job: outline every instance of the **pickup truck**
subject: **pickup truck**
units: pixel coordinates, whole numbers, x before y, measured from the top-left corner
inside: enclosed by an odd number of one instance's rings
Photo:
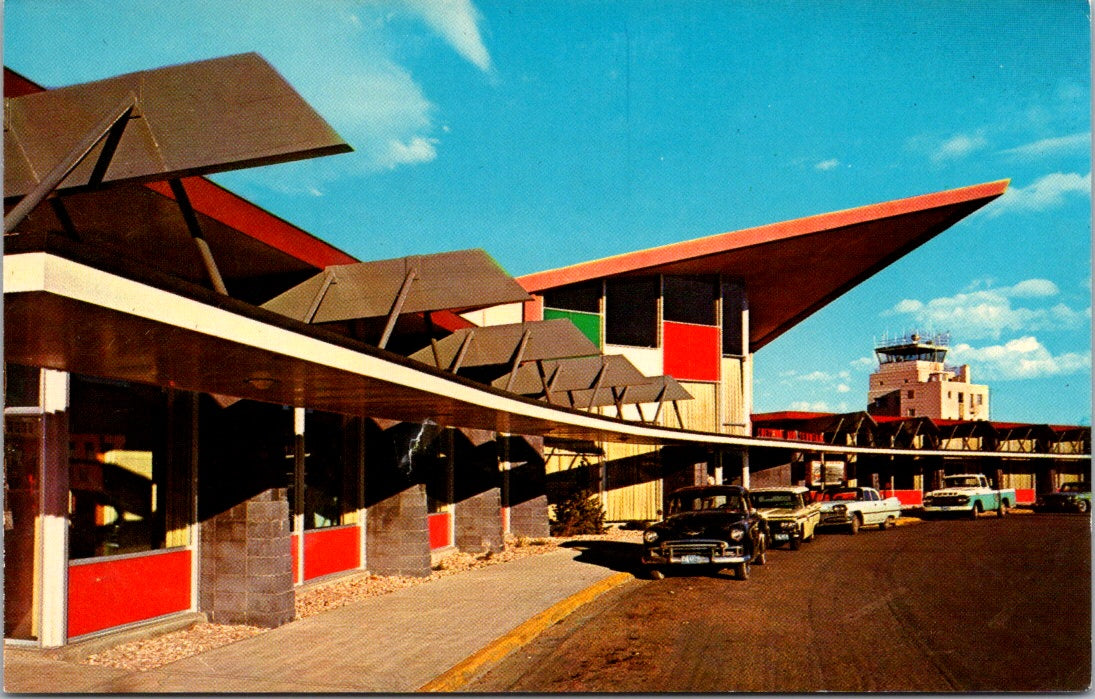
[[[974,518],[982,512],[994,511],[1002,518],[1016,502],[1016,495],[1014,489],[994,489],[988,478],[982,474],[957,474],[944,476],[942,488],[930,492],[923,498],[923,511],[925,515],[942,514],[963,514]]]

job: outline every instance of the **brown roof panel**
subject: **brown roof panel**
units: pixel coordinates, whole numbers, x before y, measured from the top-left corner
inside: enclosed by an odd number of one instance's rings
[[[604,391],[620,386],[642,384],[650,380],[622,355],[603,355],[559,359],[543,361],[539,367],[534,363],[527,363],[518,368],[509,390],[522,395],[543,396],[545,382],[552,392],[563,393],[576,390],[591,389],[599,382]],[[510,375],[506,374],[491,383],[498,388],[505,388],[510,382]]]
[[[264,59],[254,52],[118,76],[114,78],[5,99],[4,172],[5,197],[24,196],[115,108],[132,97],[136,104],[103,178],[104,183],[163,179],[256,166],[348,151],[352,150]],[[103,145],[101,141],[75,170],[59,184],[59,191],[87,186]]]
[[[521,361],[533,361],[568,357],[598,355],[598,348],[567,318],[542,321],[462,329],[436,342],[437,357],[435,362],[434,347],[427,347],[411,355],[412,359],[448,370],[463,368],[503,365],[514,361],[527,333],[527,342],[521,354]]]
[[[654,403],[659,401],[659,394],[662,401],[667,402],[692,399],[692,395],[678,383],[674,377],[666,375],[648,378],[644,384],[623,387],[618,393],[619,402],[625,404],[631,404]],[[599,406],[612,405],[616,402],[610,392],[600,391],[592,402],[590,398],[594,398],[592,389],[573,392],[575,406]]]
[[[401,310],[402,314],[444,310],[469,310],[525,301],[529,294],[482,249],[459,251],[333,266],[267,302],[262,307],[305,322],[319,323],[383,317],[390,313],[410,272],[416,272]]]

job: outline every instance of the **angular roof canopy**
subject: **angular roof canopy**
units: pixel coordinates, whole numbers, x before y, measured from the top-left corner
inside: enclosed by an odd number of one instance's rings
[[[523,395],[537,396],[556,392],[563,393],[576,390],[591,389],[598,384],[606,389],[616,387],[646,383],[649,379],[644,375],[623,355],[600,355],[546,360],[537,365],[533,363],[524,364],[515,371],[510,390]],[[508,374],[495,380],[492,385],[504,389],[511,380]]]
[[[567,318],[541,321],[462,329],[411,355],[411,359],[445,370],[456,372],[463,368],[494,366],[568,357],[598,355],[599,349]]]
[[[518,281],[533,294],[595,279],[652,274],[693,275],[720,274],[746,284],[750,316],[750,350],[757,350],[833,300],[1005,192],[1009,181],[998,181],[752,228],[643,250],[520,277]]]
[[[250,53],[134,73],[98,81],[5,99],[4,168],[5,199],[28,194],[92,134],[123,113],[119,125],[125,124],[115,145],[107,138],[101,139],[57,188],[59,192],[104,183],[157,180],[263,165],[352,150],[263,58]]]
[[[333,266],[263,304],[265,308],[304,322],[319,323],[383,317],[390,314],[400,297],[404,296],[399,313],[415,313],[444,310],[465,311],[528,300],[528,293],[482,249],[459,251]]]
[[[593,406],[604,405],[610,405],[616,402],[628,404],[659,403],[693,399],[692,395],[680,385],[674,377],[667,375],[662,376],[648,377],[644,383],[636,385],[630,385],[623,387],[617,401],[611,400],[606,401],[604,395],[598,395],[594,401],[593,389],[574,391],[573,393],[576,405],[582,406],[587,404],[593,399]]]

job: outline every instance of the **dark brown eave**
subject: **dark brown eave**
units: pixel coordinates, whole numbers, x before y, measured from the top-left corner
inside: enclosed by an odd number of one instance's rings
[[[59,185],[56,191],[74,191],[107,184],[172,179],[346,152],[352,150],[263,58],[251,53],[132,73],[103,80],[5,99],[5,201],[28,194],[117,106],[131,101],[133,109],[124,120],[124,129],[108,163],[97,162],[106,145],[102,140]],[[103,172],[95,173],[97,165],[106,165]]]

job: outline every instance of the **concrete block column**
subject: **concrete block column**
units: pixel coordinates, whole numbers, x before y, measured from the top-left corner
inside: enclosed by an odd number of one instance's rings
[[[510,531],[514,536],[540,538],[550,536],[548,505],[547,495],[540,495],[525,501],[510,505]]]
[[[290,621],[295,616],[288,500],[286,488],[273,488],[262,492],[202,522],[201,542],[201,608],[214,623],[246,624],[272,628]]]
[[[455,504],[455,544],[459,550],[478,553],[489,551],[498,552],[504,548],[503,530],[501,516],[501,489],[495,487],[467,498]]]
[[[366,525],[366,552],[369,571],[379,575],[399,575],[428,576],[430,572],[430,554],[426,492],[424,484],[415,484],[368,507]]]

